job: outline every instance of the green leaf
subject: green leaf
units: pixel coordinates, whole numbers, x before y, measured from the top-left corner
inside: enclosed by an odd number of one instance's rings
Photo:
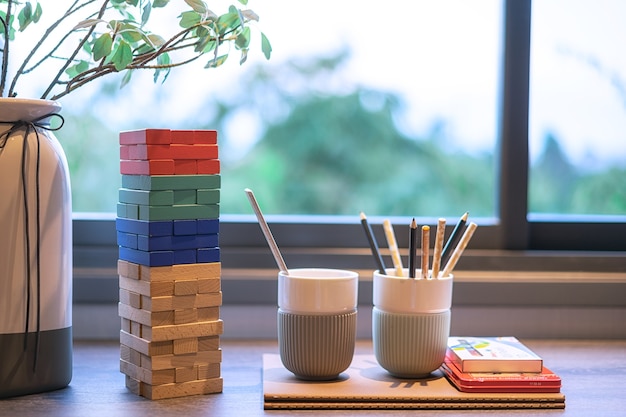
[[[272,48],[269,40],[264,33],[261,33],[262,46],[262,50],[267,60],[269,60],[271,56]]]
[[[197,13],[193,11],[188,11],[181,13],[179,25],[184,28],[189,28],[201,22],[201,16]]]
[[[247,9],[249,10],[242,10],[241,13],[244,17],[246,20],[250,21],[250,20],[259,22],[259,17],[254,11]]]
[[[120,71],[124,69],[132,62],[133,58],[132,48],[126,41],[122,39],[117,46],[111,60],[116,70]]]
[[[7,25],[9,29],[8,39],[11,41],[15,39],[15,31],[13,27],[14,15],[11,15],[9,21]],[[0,11],[0,18],[1,18],[6,21],[6,12],[4,11]],[[6,40],[7,36],[2,25],[0,25],[0,29],[2,30],[2,34],[5,38]]]
[[[205,66],[205,68],[215,68],[220,66],[225,62],[228,57],[228,53],[224,55],[220,56],[213,59],[208,62]]]
[[[20,11],[18,15],[19,31],[23,31],[33,20],[31,19],[33,18],[32,13],[32,6],[30,2],[26,2],[24,6]]]
[[[142,26],[146,24],[149,20],[152,8],[152,4],[149,2],[147,2],[142,11],[141,18],[141,24]]]
[[[172,63],[171,62],[169,54],[162,54],[157,57],[157,64],[160,66],[166,67],[168,68],[156,68],[153,79],[155,84],[156,83],[161,74],[164,73],[162,83],[165,82],[170,72],[170,68],[168,66]]]
[[[33,15],[33,23],[38,23],[42,15],[42,8],[39,2],[36,6],[35,12]]]
[[[79,29],[89,28],[98,24],[99,23],[108,23],[104,20],[100,19],[87,19],[80,22],[72,29],[73,31]]]
[[[222,35],[231,30],[236,28],[241,25],[241,21],[239,15],[239,13],[235,11],[236,12],[230,12],[223,15],[219,17],[217,22],[219,30],[219,34]]]
[[[120,84],[120,89],[126,86],[130,81],[134,70],[127,70],[124,75]]]
[[[240,65],[244,64],[246,62],[248,55],[248,49],[242,49],[241,51],[241,55],[239,63],[240,63]]]
[[[212,51],[216,48],[217,44],[217,43],[215,39],[211,39],[206,42],[205,42],[201,51],[203,53],[207,53]]]
[[[238,0],[240,4],[245,5],[249,4],[248,3],[248,1],[246,0]]]
[[[236,47],[240,49],[244,49],[248,48],[250,41],[251,32],[249,27],[244,27],[244,29],[238,35],[235,41],[235,43]]]
[[[98,37],[94,43],[93,50],[93,58],[96,62],[107,56],[111,53],[112,47],[112,39],[111,35],[107,32],[108,33],[104,33]]]
[[[164,7],[168,4],[170,0],[154,0],[152,6],[153,8],[157,8]]]
[[[81,73],[89,69],[89,64],[87,61],[81,60],[76,64],[67,68],[65,72],[70,77],[68,78],[73,78],[80,74]]]
[[[186,3],[196,12],[200,14],[204,14],[206,13],[208,9],[206,4],[201,0],[185,0]]]

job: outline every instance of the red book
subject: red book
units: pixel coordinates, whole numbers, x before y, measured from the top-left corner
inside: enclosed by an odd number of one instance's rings
[[[561,378],[550,370],[544,366],[541,373],[492,373],[462,372],[448,356],[441,368],[441,369],[449,380],[460,391],[464,392],[487,393],[560,393],[561,383]]]

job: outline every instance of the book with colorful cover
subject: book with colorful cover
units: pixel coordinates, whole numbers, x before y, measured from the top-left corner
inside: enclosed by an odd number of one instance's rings
[[[502,393],[559,393],[561,388],[561,378],[549,369],[544,366],[541,373],[490,373],[478,372],[468,373],[460,371],[448,355],[441,368],[449,381],[461,392]]]
[[[522,372],[529,373],[541,373],[543,369],[543,359],[514,337],[449,337],[448,342],[448,355],[461,372],[486,372],[490,373],[499,372],[518,373]]]

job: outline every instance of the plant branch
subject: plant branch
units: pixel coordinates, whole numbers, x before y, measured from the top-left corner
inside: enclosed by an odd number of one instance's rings
[[[57,85],[61,76],[73,61],[74,59],[95,29],[95,26],[91,26],[84,38],[80,41],[76,48],[64,64],[59,70],[47,88],[42,95],[41,98],[44,99],[50,94],[55,85]],[[107,8],[109,0],[105,0],[102,5],[98,14],[98,18],[102,18]]]
[[[2,65],[0,83],[0,96],[4,96],[4,91],[6,87],[6,81],[8,68],[10,36],[10,27],[9,23],[11,19],[11,8],[13,1],[11,0],[7,0],[7,10],[6,15],[4,19],[0,19],[1,21],[4,32],[4,41],[2,53]]]

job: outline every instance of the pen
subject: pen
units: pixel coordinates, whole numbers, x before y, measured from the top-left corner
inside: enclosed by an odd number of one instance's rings
[[[416,268],[415,263],[416,259],[417,231],[417,225],[414,217],[410,225],[409,242],[409,252],[408,256],[409,268],[409,278],[415,278],[415,270]]]
[[[402,261],[395,237],[392,224],[388,219],[383,220],[383,225],[386,237],[391,255],[395,270],[396,276],[403,276],[403,268]]]
[[[380,274],[385,275],[386,271],[383,259],[380,253],[375,237],[371,228],[364,213],[362,211],[360,214],[361,224],[362,224],[371,249],[373,255],[377,263]]]
[[[466,211],[460,219],[453,230],[443,250],[441,258],[441,265],[446,265],[451,256],[454,249],[457,245],[463,233],[463,230],[467,221],[469,213]]]

